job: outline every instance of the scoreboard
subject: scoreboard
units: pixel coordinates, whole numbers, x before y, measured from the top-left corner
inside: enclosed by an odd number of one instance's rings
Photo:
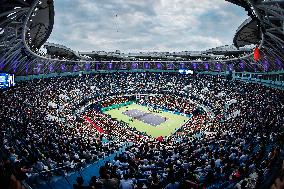
[[[8,88],[14,86],[15,86],[14,75],[15,74],[4,73],[0,73],[0,89]]]

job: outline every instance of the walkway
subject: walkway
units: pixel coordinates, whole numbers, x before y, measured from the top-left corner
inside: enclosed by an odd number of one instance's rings
[[[125,150],[127,147],[132,145],[132,143],[127,143],[121,147],[118,151],[103,159],[99,159],[96,163],[89,165],[83,169],[79,171],[73,172],[67,175],[65,178],[62,176],[53,177],[51,181],[40,184],[32,187],[34,189],[73,189],[73,184],[77,183],[76,182],[76,178],[79,176],[83,177],[85,182],[84,183],[85,185],[88,184],[92,176],[96,176],[99,177],[99,171],[100,167],[104,165],[107,161],[111,161],[118,155],[122,154]]]

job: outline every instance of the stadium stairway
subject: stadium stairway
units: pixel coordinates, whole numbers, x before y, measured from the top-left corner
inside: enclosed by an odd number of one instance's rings
[[[77,183],[76,182],[76,178],[80,176],[82,176],[84,180],[84,184],[87,186],[92,176],[96,176],[99,177],[99,170],[101,166],[105,165],[106,162],[114,160],[115,157],[123,153],[127,147],[131,146],[132,144],[131,142],[127,142],[117,151],[109,156],[102,159],[100,159],[94,163],[87,166],[87,167],[79,169],[77,171],[69,173],[68,175],[64,176],[56,176],[51,179],[52,180],[42,182],[39,184],[35,184],[37,185],[30,186],[30,188],[35,189],[73,189],[73,184]]]

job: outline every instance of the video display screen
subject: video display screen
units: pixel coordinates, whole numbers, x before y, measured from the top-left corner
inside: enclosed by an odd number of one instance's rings
[[[14,74],[4,73],[0,73],[0,89],[11,88],[9,87],[15,86]]]
[[[191,70],[184,69],[180,69],[179,72],[181,74],[192,74],[195,73]]]

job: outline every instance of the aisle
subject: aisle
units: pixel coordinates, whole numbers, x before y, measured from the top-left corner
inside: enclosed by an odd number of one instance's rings
[[[34,189],[73,189],[73,184],[77,183],[76,182],[76,178],[80,176],[82,176],[84,180],[84,184],[87,186],[92,176],[100,177],[99,176],[99,170],[101,166],[105,165],[106,162],[109,161],[111,162],[117,156],[123,153],[127,147],[132,145],[132,143],[126,143],[116,152],[103,159],[99,159],[96,163],[88,165],[88,166],[79,171],[73,172],[69,174],[64,178],[63,176],[53,177],[51,181],[49,183],[45,182],[39,185],[33,186],[31,187]]]
[[[88,122],[94,126],[92,127],[95,127],[96,128],[98,132],[103,133],[104,133],[104,130],[95,124],[89,117],[85,115],[85,116],[82,117]]]

